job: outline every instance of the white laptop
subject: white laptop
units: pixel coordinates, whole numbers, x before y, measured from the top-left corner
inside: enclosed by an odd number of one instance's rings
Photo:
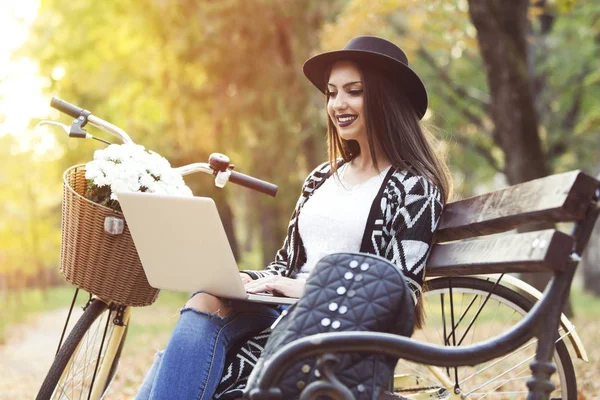
[[[193,292],[201,290],[210,294],[221,297],[276,304],[293,304],[298,299],[262,294],[250,294],[245,291],[236,262],[215,204],[211,198],[201,197],[187,197],[141,193],[132,193],[118,192],[117,196],[133,239],[144,270],[150,285],[155,288],[183,292]]]

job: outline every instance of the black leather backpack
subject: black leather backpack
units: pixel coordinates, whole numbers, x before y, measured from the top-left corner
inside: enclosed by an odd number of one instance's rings
[[[319,333],[342,331],[372,331],[392,333],[404,336],[412,335],[415,318],[415,308],[408,287],[400,270],[384,258],[362,253],[337,253],[325,257],[319,261],[307,280],[304,293],[297,303],[286,311],[274,325],[272,333],[262,354],[248,381],[245,397],[255,388],[265,362],[281,347],[299,338]],[[390,389],[397,360],[384,356],[350,353],[336,355],[340,363],[334,368],[335,376],[351,390],[356,399],[372,400],[378,399],[381,391]],[[316,367],[316,359],[299,360],[288,370],[277,386],[281,391],[283,399],[297,399],[303,390],[309,390],[310,384],[316,381],[320,375]]]

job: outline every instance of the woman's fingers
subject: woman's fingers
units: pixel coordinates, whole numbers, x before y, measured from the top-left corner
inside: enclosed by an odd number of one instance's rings
[[[279,276],[272,276],[268,277],[262,278],[253,281],[245,285],[246,291],[250,293],[273,292],[277,292],[288,297],[300,297],[304,287],[304,282],[297,280]]]
[[[240,272],[240,277],[242,281],[243,284],[246,284],[253,281],[251,277],[247,274],[243,272]]]
[[[267,291],[267,286],[274,281],[275,277],[276,276],[268,276],[270,277],[266,277],[257,279],[245,284],[246,291],[252,293],[257,293]]]

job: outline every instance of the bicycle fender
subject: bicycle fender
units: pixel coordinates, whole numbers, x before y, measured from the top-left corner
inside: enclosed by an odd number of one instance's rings
[[[564,313],[561,316],[561,325],[567,334],[578,358],[586,362],[590,362],[586,351],[574,325],[569,320]],[[506,283],[515,287],[521,290],[537,300],[540,300],[543,296],[542,292],[525,282],[511,275],[504,275],[502,278],[501,283]],[[501,274],[491,274],[487,275],[474,275],[472,276],[481,279],[494,279],[496,282],[500,275]]]

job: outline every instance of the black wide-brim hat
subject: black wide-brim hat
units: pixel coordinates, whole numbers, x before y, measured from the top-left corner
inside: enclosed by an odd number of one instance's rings
[[[302,67],[305,75],[321,92],[326,93],[329,76],[327,74],[336,61],[355,61],[363,67],[373,67],[383,73],[391,82],[399,87],[413,106],[420,120],[427,110],[428,101],[426,89],[418,75],[409,67],[408,60],[404,52],[393,43],[380,37],[370,36],[360,36],[353,39],[341,50],[322,53],[307,60]]]

